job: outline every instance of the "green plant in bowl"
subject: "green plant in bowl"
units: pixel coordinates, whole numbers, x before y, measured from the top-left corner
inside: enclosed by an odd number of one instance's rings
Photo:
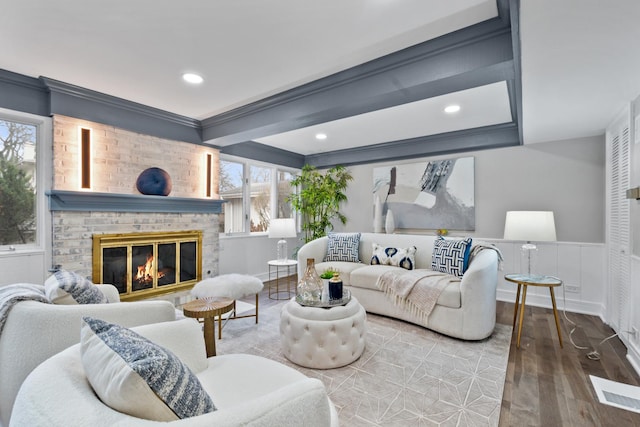
[[[331,268],[329,268],[319,275],[323,279],[330,279],[333,277],[334,273],[339,273],[339,271]]]

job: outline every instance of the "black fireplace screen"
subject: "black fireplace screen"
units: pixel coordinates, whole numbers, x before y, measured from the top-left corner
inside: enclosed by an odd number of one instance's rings
[[[109,283],[115,285],[122,296],[137,293],[160,293],[178,286],[193,284],[201,279],[201,231],[181,232],[178,237],[172,233],[154,233],[150,235],[143,233],[133,233],[129,235],[94,235],[94,278],[97,264],[101,283]],[[193,235],[185,236],[184,233],[196,233],[195,239]]]

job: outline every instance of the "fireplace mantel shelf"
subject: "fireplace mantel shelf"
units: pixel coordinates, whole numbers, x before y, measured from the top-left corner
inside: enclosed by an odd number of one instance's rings
[[[49,207],[51,211],[82,211],[113,212],[144,212],[167,213],[221,213],[222,200],[156,196],[144,195],[122,194],[52,190],[46,193],[49,198]]]

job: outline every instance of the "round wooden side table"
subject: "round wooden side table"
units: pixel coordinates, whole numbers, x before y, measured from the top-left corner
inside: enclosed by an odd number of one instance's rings
[[[561,349],[563,346],[558,314],[556,305],[555,296],[553,288],[562,285],[563,281],[555,277],[550,276],[527,274],[508,274],[504,276],[507,281],[518,284],[514,310],[513,327],[515,327],[518,311],[520,308],[520,316],[518,328],[517,343],[517,348],[520,348],[520,340],[523,321],[527,290],[528,286],[549,287],[555,321],[560,345]],[[520,297],[522,287],[522,302],[519,301]]]
[[[218,317],[219,329],[222,327],[222,314],[229,312],[234,308],[234,300],[226,298],[204,298],[191,301],[183,306],[184,316],[197,319],[204,318],[204,335],[207,357],[216,356],[215,333],[215,318]]]

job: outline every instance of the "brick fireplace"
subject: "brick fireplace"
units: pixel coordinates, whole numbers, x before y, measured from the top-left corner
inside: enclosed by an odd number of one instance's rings
[[[53,149],[53,183],[49,198],[53,229],[52,242],[52,260],[55,267],[75,271],[97,283],[101,280],[93,274],[93,236],[112,234],[178,232],[193,230],[202,233],[201,256],[201,277],[218,275],[218,223],[221,203],[218,194],[218,151],[214,148],[140,134],[93,122],[57,115],[53,117],[54,126]],[[169,197],[139,195],[135,185],[138,174],[150,167],[158,167],[168,171],[174,187]],[[91,188],[83,191],[80,170],[83,160],[81,150],[82,129],[89,129],[91,137],[90,174]],[[214,169],[206,171],[206,157]]]

